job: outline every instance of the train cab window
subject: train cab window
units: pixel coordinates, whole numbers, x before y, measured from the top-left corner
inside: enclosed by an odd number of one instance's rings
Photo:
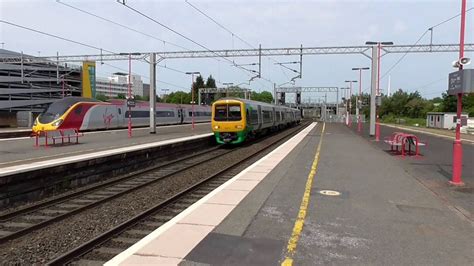
[[[81,106],[77,106],[74,111],[74,112],[76,115],[80,115],[82,111],[83,107]]]
[[[229,105],[229,118],[232,120],[240,120],[241,118],[241,110],[240,105]]]
[[[49,123],[59,118],[60,117],[69,109],[75,104],[82,101],[93,102],[97,102],[97,100],[92,99],[88,99],[80,97],[66,97],[51,104],[47,109],[47,110],[39,115],[38,120],[41,123]]]
[[[217,121],[240,121],[241,119],[241,109],[240,105],[230,104],[224,104],[220,105],[216,105],[215,108],[214,120]]]

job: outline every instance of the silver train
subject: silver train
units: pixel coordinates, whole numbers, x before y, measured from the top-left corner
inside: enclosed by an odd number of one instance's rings
[[[102,102],[91,99],[76,97],[68,97],[54,103],[49,106],[49,108],[36,119],[33,128],[33,132],[38,132],[46,130],[73,128],[84,131],[120,128],[126,128],[128,124],[129,111],[125,100],[113,100],[109,102]],[[157,103],[155,108],[156,120],[156,125],[164,125],[192,123],[193,109],[192,105],[182,105],[161,103]],[[145,126],[149,125],[150,117],[149,102],[137,102],[135,107],[131,108],[132,126],[137,127]],[[210,122],[211,118],[211,108],[208,106],[200,106],[194,105],[194,120],[196,123],[203,122]]]

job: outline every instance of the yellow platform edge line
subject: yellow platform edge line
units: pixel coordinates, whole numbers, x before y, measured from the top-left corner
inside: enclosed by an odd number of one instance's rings
[[[297,246],[304,224],[310,199],[313,180],[316,174],[319,160],[323,137],[325,129],[325,123],[323,123],[323,127],[321,132],[321,136],[311,168],[311,170],[308,175],[306,184],[300,207],[293,229],[292,233],[287,245],[287,249],[286,253],[285,258],[281,264],[283,266],[289,266],[293,265],[293,257],[296,251]]]

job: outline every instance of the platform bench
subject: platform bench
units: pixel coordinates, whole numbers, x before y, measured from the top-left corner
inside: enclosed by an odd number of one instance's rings
[[[406,156],[404,154],[411,155],[412,151],[412,146],[416,147],[415,148],[415,155],[418,156],[419,154],[419,148],[422,146],[426,146],[426,142],[424,142],[420,141],[418,137],[416,136],[417,135],[400,132],[395,132],[389,137],[385,138],[384,142],[387,144],[391,146],[391,152],[399,152],[398,146],[399,147],[401,147],[400,151],[402,156]],[[408,150],[407,148],[408,145]]]
[[[74,143],[70,141],[75,139],[75,143],[78,144],[79,142],[79,137],[83,137],[83,133],[81,133],[76,129],[72,128],[68,128],[70,129],[66,129],[52,130],[42,131],[35,135],[35,146],[38,147],[39,145],[40,140],[43,136],[44,140],[45,146],[49,146],[48,145],[49,140],[51,140],[53,145],[56,145],[56,140],[61,140],[61,144],[70,143]]]

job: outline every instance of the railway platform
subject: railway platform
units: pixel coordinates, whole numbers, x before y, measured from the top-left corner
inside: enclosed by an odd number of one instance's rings
[[[353,131],[341,124],[319,124],[303,131],[281,146],[203,198],[143,239],[109,261],[106,265],[130,265],[134,264],[171,265],[271,265],[283,263],[287,265],[367,264],[440,265],[470,265],[474,259],[473,229],[474,221],[447,200],[412,176],[409,169],[402,163],[366,139],[356,136]],[[472,201],[472,194],[466,194]]]
[[[29,138],[0,140],[0,193],[0,207],[11,206],[27,201],[35,200],[71,189],[117,176],[131,174],[143,168],[150,167],[154,164],[176,157],[178,153],[189,154],[201,149],[206,149],[213,144],[211,131],[209,123],[204,124],[197,124],[193,131],[190,125],[181,125],[158,127],[155,134],[150,134],[148,129],[134,129],[132,138],[128,138],[127,130],[102,131],[85,133],[78,144],[73,144],[46,146],[34,146],[34,140]],[[121,170],[116,170],[119,164]]]
[[[9,138],[27,137],[27,136],[31,135],[32,130],[30,129],[32,128],[0,128],[0,139]]]
[[[49,147],[35,147],[35,138],[23,137],[11,139],[0,139],[0,168],[20,167],[22,165],[52,160],[71,156],[84,155],[95,152],[103,151],[162,141],[177,138],[181,138],[195,135],[211,133],[210,123],[201,123],[196,125],[193,131],[191,125],[174,125],[157,127],[156,134],[149,134],[149,128],[134,128],[132,134],[132,138],[128,138],[128,133],[127,129],[104,131],[87,132],[79,139],[80,144],[64,145],[60,145]]]

